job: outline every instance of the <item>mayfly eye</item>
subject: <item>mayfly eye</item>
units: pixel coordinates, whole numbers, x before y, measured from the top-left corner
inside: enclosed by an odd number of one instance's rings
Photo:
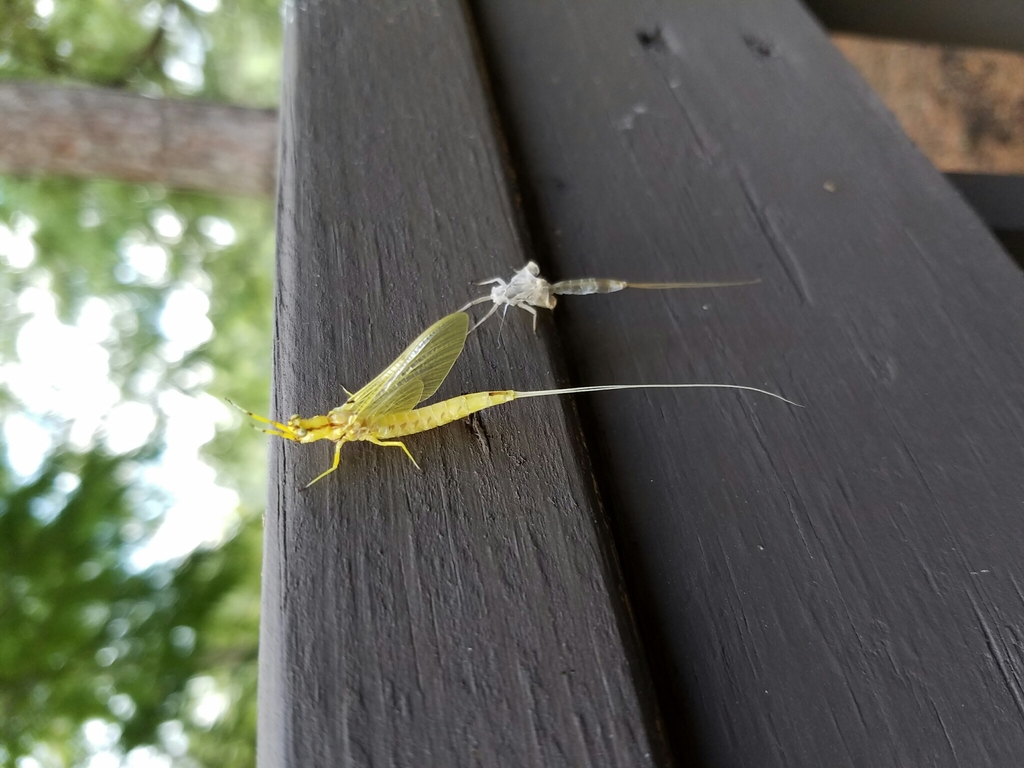
[[[307,434],[307,430],[304,428],[299,427],[295,430],[295,434],[299,437],[305,437]]]

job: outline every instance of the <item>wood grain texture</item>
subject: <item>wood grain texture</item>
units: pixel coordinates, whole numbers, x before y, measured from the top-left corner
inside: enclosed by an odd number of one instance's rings
[[[18,175],[51,174],[87,178],[99,177],[131,182],[160,183],[170,187],[223,194],[267,197],[274,189],[277,118],[275,110],[246,108],[179,99],[155,99],[112,89],[58,86],[35,83],[0,83],[0,173]]]
[[[265,768],[363,766],[632,766],[663,764],[664,744],[654,725],[652,685],[647,681],[583,447],[566,402],[537,400],[515,403],[406,441],[424,470],[418,472],[400,451],[363,444],[345,446],[340,471],[302,493],[299,488],[329,464],[330,447],[273,444],[265,541],[258,761]],[[386,366],[422,329],[475,294],[469,283],[524,260],[501,155],[462,6],[458,1],[369,3],[307,1],[287,6],[278,235],[274,401],[277,415],[324,413]],[[508,323],[502,336],[475,333],[439,396],[512,386],[525,389],[550,386],[555,381],[545,345],[526,328]]]
[[[473,6],[544,272],[552,280],[596,275],[637,281],[763,279],[762,285],[703,293],[627,292],[605,297],[565,298],[543,327],[556,330],[570,356],[574,383],[705,381],[768,386],[808,406],[795,411],[768,399],[724,393],[603,394],[579,400],[584,426],[657,682],[667,732],[681,762],[712,766],[1015,766],[1024,752],[1024,446],[1024,278],[949,184],[915,149],[879,101],[799,5],[791,0],[518,2],[475,0]]]

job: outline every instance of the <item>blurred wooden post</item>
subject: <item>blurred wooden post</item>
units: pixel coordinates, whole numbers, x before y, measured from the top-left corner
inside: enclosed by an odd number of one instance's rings
[[[169,187],[214,193],[267,197],[275,188],[275,151],[277,143],[277,116],[275,110],[238,107],[186,99],[151,98],[117,89],[22,82],[0,82],[0,173],[16,175],[63,175],[80,178],[107,178],[130,182],[163,184]]]

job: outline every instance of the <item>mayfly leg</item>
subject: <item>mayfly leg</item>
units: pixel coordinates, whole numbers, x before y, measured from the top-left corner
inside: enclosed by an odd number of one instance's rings
[[[458,310],[460,312],[464,312],[471,307],[485,302],[492,301],[492,297],[488,294],[471,301]]]

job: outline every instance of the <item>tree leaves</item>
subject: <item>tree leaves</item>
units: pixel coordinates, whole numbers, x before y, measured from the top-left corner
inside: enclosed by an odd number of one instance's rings
[[[162,722],[187,716],[186,686],[196,675],[225,666],[214,661],[225,649],[216,631],[205,631],[227,595],[258,568],[258,559],[246,537],[236,537],[217,550],[198,550],[182,561],[135,573],[129,559],[137,534],[129,529],[140,524],[131,506],[129,486],[118,479],[126,465],[141,456],[110,456],[97,449],[80,456],[66,451],[52,456],[37,480],[20,487],[13,484],[8,468],[0,464],[0,491],[5,501],[0,517],[0,618],[5,629],[0,635],[0,741],[14,757],[38,742],[67,742],[69,724],[101,717],[120,722],[124,749],[151,742]],[[233,636],[231,667],[254,662],[255,635]],[[57,496],[57,511],[40,516],[40,502]],[[79,477],[80,484],[68,493],[60,489],[62,476]]]

